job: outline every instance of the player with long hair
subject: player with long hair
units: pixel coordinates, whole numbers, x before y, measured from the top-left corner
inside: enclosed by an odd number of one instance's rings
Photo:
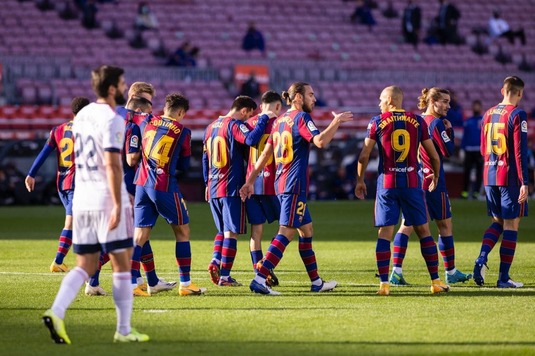
[[[446,89],[435,87],[423,89],[419,98],[418,109],[425,110],[423,117],[428,126],[430,137],[440,158],[440,166],[438,184],[432,192],[428,190],[432,180],[426,177],[432,170],[431,160],[426,150],[421,147],[419,151],[423,167],[423,188],[426,192],[426,205],[429,218],[435,221],[439,232],[438,241],[439,250],[443,258],[445,273],[445,280],[447,284],[453,284],[468,281],[473,275],[463,273],[456,268],[451,206],[446,185],[443,163],[445,157],[449,157],[454,154],[455,147],[454,142],[454,132],[450,122],[445,118],[450,104],[450,92]],[[393,268],[389,282],[394,285],[407,285],[402,272],[402,264],[408,244],[408,240],[414,229],[402,223],[394,238]]]

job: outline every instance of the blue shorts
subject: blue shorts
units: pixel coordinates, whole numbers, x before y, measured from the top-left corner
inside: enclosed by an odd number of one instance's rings
[[[251,224],[255,225],[259,224],[263,224],[266,222],[271,223],[279,218],[281,209],[279,200],[277,196],[271,195],[252,195],[245,203],[248,221]]]
[[[279,223],[282,226],[297,228],[312,222],[312,221],[307,204],[306,194],[299,194],[301,195],[284,193],[279,195],[278,196],[281,208]]]
[[[415,188],[383,188],[377,190],[374,214],[375,214],[375,226],[379,227],[395,225],[399,223],[400,212],[402,212],[405,220],[405,225],[410,226],[418,226],[427,223],[427,210],[425,200],[425,194],[423,189]]]
[[[436,188],[433,192],[426,191],[426,200],[427,208],[429,215],[432,220],[444,220],[452,217],[450,200],[447,191],[440,191]]]
[[[213,216],[214,222],[218,231],[226,232],[229,231],[238,234],[246,234],[246,220],[245,205],[239,197],[223,197],[221,198],[214,198],[210,199],[210,206]]]
[[[58,194],[61,201],[65,209],[67,215],[73,216],[72,206],[74,190],[67,190],[63,191],[58,191]]]
[[[153,227],[160,214],[169,224],[180,225],[184,225],[189,223],[189,216],[185,202],[180,192],[164,192],[141,186],[137,186],[136,190],[134,208],[134,217],[135,227]]]
[[[512,187],[490,186],[485,186],[488,215],[491,216],[504,219],[515,219],[521,217],[528,216],[528,206],[527,201],[522,204],[517,203],[520,192],[520,186]]]

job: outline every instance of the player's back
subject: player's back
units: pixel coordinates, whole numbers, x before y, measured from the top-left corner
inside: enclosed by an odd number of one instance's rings
[[[527,116],[525,112],[513,105],[508,105],[500,104],[493,107],[486,112],[483,118],[481,134],[481,153],[484,157],[484,184],[498,186],[515,186],[522,185],[522,181],[525,180],[527,161]]]
[[[48,145],[56,149],[57,167],[57,187],[59,191],[73,190],[74,188],[75,164],[74,163],[75,158],[74,151],[74,144],[72,128],[72,120],[59,125],[53,129],[52,128],[51,134],[47,142]]]
[[[239,130],[247,129],[244,123],[231,117],[220,117],[208,126],[205,135],[205,145],[209,166],[208,178],[209,198],[218,198],[232,196],[238,196],[238,191],[244,183],[245,177],[244,161],[246,147],[236,139],[235,135],[240,135]]]
[[[386,112],[373,118],[368,127],[368,136],[377,142],[379,151],[378,180],[378,187],[383,188],[421,188],[421,181],[418,172],[420,165],[418,161],[418,147],[423,140],[429,139],[429,135],[427,125],[421,117],[412,113],[399,110],[401,111]]]
[[[76,174],[75,178],[76,186],[73,202],[73,209],[84,210],[100,210],[111,205],[111,197],[105,164],[104,151],[119,153],[123,146],[125,125],[123,119],[107,104],[91,103],[79,112],[73,122],[72,129],[74,137],[74,145],[76,160]],[[122,198],[128,202],[125,186],[122,181]]]
[[[164,116],[152,116],[149,120],[142,122],[140,127],[142,134],[142,160],[135,179],[136,184],[162,191],[168,191],[178,189],[178,185],[175,174],[180,157],[189,157],[191,154],[191,146],[190,142],[191,136],[190,130],[186,128],[179,122],[172,118]]]

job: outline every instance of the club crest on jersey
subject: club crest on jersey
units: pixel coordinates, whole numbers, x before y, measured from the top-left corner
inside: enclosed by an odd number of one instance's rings
[[[443,131],[441,134],[442,138],[445,143],[450,142],[450,139],[446,131]]]
[[[130,146],[133,147],[138,147],[139,143],[139,140],[137,135],[135,135],[131,137],[130,142]]]
[[[250,131],[249,130],[245,124],[241,124],[240,126],[239,124],[239,127],[242,132],[242,133],[246,134]]]
[[[527,121],[526,122],[525,120],[521,122],[521,131],[525,133],[527,133],[528,132]]]
[[[310,120],[307,124],[308,129],[311,131],[316,131],[318,130],[314,123],[311,121]]]

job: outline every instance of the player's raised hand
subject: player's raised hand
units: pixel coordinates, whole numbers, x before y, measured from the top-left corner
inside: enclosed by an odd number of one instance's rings
[[[242,201],[245,202],[245,200],[251,196],[254,192],[253,186],[250,184],[245,183],[239,191],[240,196]]]
[[[452,126],[451,122],[447,119],[443,119],[442,122],[443,122],[446,129],[451,129],[452,127]]]
[[[274,112],[272,110],[266,109],[261,112],[261,114],[265,114],[266,115],[270,118],[272,118],[276,116]]]
[[[333,117],[334,115],[334,119],[340,120],[341,122],[345,122],[353,120],[353,113],[349,111],[344,112],[336,114],[333,110],[332,113]]]
[[[355,194],[358,199],[365,199],[365,198],[367,194],[367,188],[364,182],[361,183],[357,182],[355,189]]]
[[[25,179],[25,185],[28,191],[31,192],[34,190],[35,183],[35,179],[33,177],[29,176],[28,175]]]

